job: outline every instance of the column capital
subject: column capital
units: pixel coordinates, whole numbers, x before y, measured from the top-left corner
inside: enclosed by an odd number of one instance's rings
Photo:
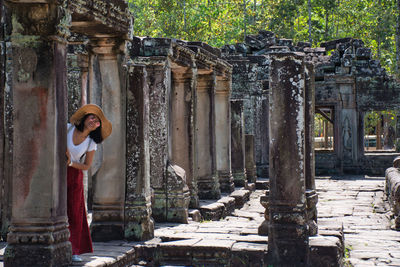
[[[99,55],[103,57],[110,58],[110,59],[114,58],[118,55],[116,54],[124,53],[125,51],[125,41],[122,37],[108,35],[105,35],[101,36],[91,37],[89,43],[92,52]]]
[[[56,5],[50,5],[47,3],[23,3],[7,1],[12,11],[15,15],[16,21],[13,22],[13,31],[11,35],[11,40],[19,42],[31,42],[36,39],[31,37],[27,38],[27,36],[36,36],[40,39],[49,39],[63,43],[67,43],[67,40],[71,33],[69,29],[71,25],[71,14],[67,7],[66,1],[64,1],[60,4]]]

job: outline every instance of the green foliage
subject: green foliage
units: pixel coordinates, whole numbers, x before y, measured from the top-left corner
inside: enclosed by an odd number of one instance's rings
[[[308,1],[303,0],[194,0],[127,0],[135,18],[134,34],[138,36],[145,36],[177,38],[190,41],[202,41],[218,47],[243,41],[246,34],[257,34],[259,30],[269,30],[275,32],[280,38],[290,38],[296,41],[308,41]],[[377,58],[381,59],[381,64],[387,68],[389,72],[394,72],[396,63],[395,46],[396,18],[400,15],[394,0],[311,0],[311,20],[312,30],[311,35],[314,46],[318,46],[320,42],[346,37],[350,37],[362,39],[368,47],[372,48]]]

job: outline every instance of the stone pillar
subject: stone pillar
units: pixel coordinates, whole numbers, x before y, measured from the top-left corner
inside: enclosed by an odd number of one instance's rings
[[[150,165],[149,142],[149,91],[145,66],[132,64],[128,66],[128,71],[127,106],[126,115],[127,113],[127,125],[126,142],[127,148],[126,177],[125,210],[124,208],[125,218],[125,233],[124,237],[129,240],[148,240],[154,236],[154,223],[151,217]]]
[[[188,208],[192,195],[194,204],[198,200],[196,192],[197,188],[193,186],[193,158],[192,149],[193,145],[192,138],[193,134],[192,102],[194,74],[189,68],[174,68],[172,72],[171,103],[171,114],[169,123],[171,136],[171,153],[170,157],[171,165],[167,167],[166,182],[167,197],[166,202],[166,221],[171,221],[175,222],[188,223]]]
[[[168,193],[166,187],[167,179],[166,174],[168,166],[169,132],[168,126],[169,120],[169,107],[171,88],[171,70],[167,58],[163,58],[159,60],[155,59],[150,59],[146,64],[146,68],[148,76],[150,111],[150,136],[149,140],[150,152],[150,184],[154,194],[154,198],[152,208],[153,219],[157,222],[163,222],[167,220],[167,197]]]
[[[11,187],[12,203],[12,220],[7,239],[8,244],[4,254],[4,266],[66,266],[71,260],[71,247],[67,225],[67,207],[66,164],[65,153],[66,149],[67,95],[67,84],[66,39],[69,33],[68,29],[70,22],[67,10],[62,6],[43,4],[16,4],[7,1],[13,18],[13,31],[11,36],[12,52],[11,56],[13,72],[11,84],[13,104],[13,139],[19,141],[13,143],[13,174]]]
[[[102,155],[102,164],[93,182],[93,218],[91,226],[91,233],[94,241],[102,241],[120,239],[124,237],[124,210],[126,167],[125,151],[126,147],[125,137],[126,131],[125,102],[124,85],[120,82],[121,74],[122,59],[119,53],[124,41],[117,38],[111,38],[103,37],[95,38],[93,37],[90,44],[93,52],[97,55],[101,80],[100,82],[96,84],[100,88],[91,89],[92,92],[101,92],[101,102],[94,103],[102,107],[103,111],[112,124],[113,128],[112,134],[102,144],[103,152]]]
[[[193,176],[194,154],[193,113],[193,104],[196,76],[195,69],[185,68],[174,68],[172,73],[171,114],[170,126],[171,136],[171,162],[179,166],[185,170],[186,178],[186,182],[190,191],[190,206],[194,208],[198,208],[198,193],[196,177]]]
[[[245,165],[247,177],[247,181],[251,183],[255,183],[257,177],[255,161],[254,137],[254,135],[248,134],[247,134],[245,136]]]
[[[261,153],[261,162],[259,165],[257,162],[257,175],[264,178],[269,177],[269,131],[268,127],[269,113],[269,101],[268,92],[267,90],[264,94],[265,90],[263,93],[261,117],[263,118],[260,123],[261,133],[261,149],[260,147]]]
[[[395,146],[396,152],[400,152],[400,114],[398,114],[396,118],[396,129],[395,131],[396,135],[396,139]]]
[[[199,199],[216,199],[220,198],[220,190],[218,178],[216,170],[215,137],[214,111],[215,81],[215,76],[213,72],[209,74],[199,74],[197,77],[197,82],[195,102],[195,132],[194,136],[195,140],[195,166],[194,171],[197,178],[198,190]]]
[[[314,127],[315,105],[315,77],[314,66],[310,63],[306,63],[305,68],[305,178],[306,188],[307,210],[307,218],[309,229],[309,234],[310,236],[318,234],[317,217],[317,210],[316,205],[318,201],[318,196],[316,192],[315,177],[315,164],[314,141]]]
[[[1,110],[0,133],[0,208],[0,235],[5,241],[7,234],[11,219],[11,206],[12,202],[11,197],[12,167],[12,154],[13,132],[12,123],[13,119],[12,104],[12,75],[10,75],[12,62],[9,56],[12,52],[11,42],[6,40],[6,36],[10,34],[11,26],[13,26],[4,23],[7,19],[7,13],[4,5],[4,1],[1,1],[0,6],[0,77],[0,106]]]
[[[81,106],[82,106],[89,103],[88,100],[88,76],[89,70],[89,57],[87,53],[79,53],[77,57],[78,62],[78,66],[80,69],[81,74],[80,78],[81,88]]]
[[[359,151],[358,146],[360,145],[358,139],[358,114],[356,110],[355,84],[354,77],[339,77],[336,81],[339,91],[341,102],[341,108],[339,112],[337,112],[339,117],[341,128],[339,131],[339,140],[337,140],[339,147],[338,156],[341,163],[341,168],[343,172],[355,172],[358,165],[358,159],[363,155],[359,155]]]
[[[231,165],[234,182],[235,186],[247,187],[247,179],[245,165],[245,144],[244,123],[243,104],[243,100],[230,100],[231,106]]]
[[[304,57],[302,53],[271,53],[270,78],[270,101],[269,110],[270,118],[269,122],[270,136],[270,196],[269,200],[270,220],[268,238],[268,247],[271,264],[279,266],[307,266],[309,249],[306,215],[304,156],[304,114],[305,101],[304,88],[305,83],[304,70]]]
[[[4,210],[3,189],[5,183],[4,180],[4,152],[5,154],[4,145],[5,140],[4,131],[4,106],[5,100],[4,102],[5,83],[6,71],[5,73],[6,55],[4,29],[4,6],[3,0],[0,4],[0,93],[0,108],[1,112],[0,123],[0,239],[2,235],[3,215]]]
[[[216,148],[216,154],[217,172],[218,174],[221,192],[225,192],[230,193],[234,191],[234,184],[231,169],[231,139],[229,138],[231,135],[231,125],[230,102],[231,80],[221,76],[217,76],[216,85],[215,108],[216,109],[215,116],[215,126]]]

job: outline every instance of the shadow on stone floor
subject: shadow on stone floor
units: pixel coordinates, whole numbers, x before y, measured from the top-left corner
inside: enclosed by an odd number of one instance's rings
[[[381,176],[377,176],[359,175],[333,175],[329,176],[316,176],[316,179],[322,179],[341,180],[354,181],[359,180],[385,180],[385,178]]]

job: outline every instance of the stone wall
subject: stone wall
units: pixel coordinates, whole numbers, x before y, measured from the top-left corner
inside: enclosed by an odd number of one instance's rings
[[[322,43],[321,47],[311,48],[310,43],[300,42],[294,45],[291,39],[283,39],[276,37],[274,33],[267,31],[260,31],[258,35],[250,35],[246,37],[245,43],[238,43],[234,45],[227,45],[222,48],[223,56],[233,65],[232,90],[232,99],[243,99],[245,116],[246,134],[255,134],[256,162],[258,176],[268,176],[268,122],[265,123],[268,113],[266,106],[268,102],[268,71],[270,62],[268,55],[273,52],[305,52],[305,60],[315,66],[315,101],[316,113],[321,106],[331,108],[333,112],[334,134],[334,149],[330,151],[317,152],[315,161],[317,174],[330,173],[351,173],[382,174],[384,169],[390,166],[392,156],[364,154],[363,141],[363,112],[373,110],[377,111],[391,109],[398,110],[400,105],[400,83],[386,73],[377,60],[372,59],[371,49],[365,47],[361,40],[350,38],[345,38]],[[333,49],[331,56],[326,54]]]

